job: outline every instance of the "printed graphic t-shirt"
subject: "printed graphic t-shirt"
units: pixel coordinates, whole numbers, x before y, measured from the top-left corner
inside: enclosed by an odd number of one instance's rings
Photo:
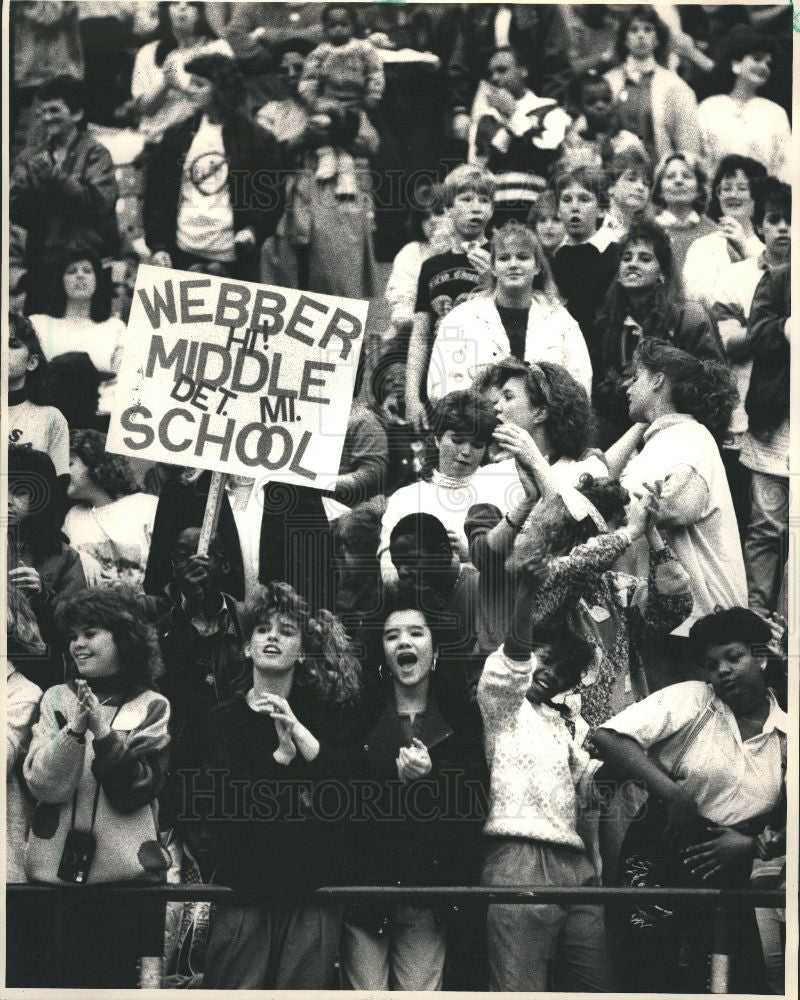
[[[211,123],[204,114],[186,157],[182,180],[177,225],[177,246],[182,250],[200,257],[225,263],[235,260],[233,213],[228,185],[229,164],[224,147],[221,124]]]
[[[455,306],[466,300],[475,289],[478,281],[478,274],[465,253],[451,250],[431,257],[422,264],[416,297],[415,312],[425,312],[430,314],[434,328]]]

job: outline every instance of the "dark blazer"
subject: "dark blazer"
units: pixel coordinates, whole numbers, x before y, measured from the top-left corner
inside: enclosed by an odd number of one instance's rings
[[[790,269],[788,265],[765,273],[757,286],[751,307],[746,338],[753,364],[748,392],[745,402],[751,433],[758,438],[766,441],[789,415],[790,395],[790,345],[784,334],[784,322],[791,314],[791,286]]]
[[[333,537],[322,503],[322,495],[319,491],[296,485],[271,482],[265,488],[260,543],[260,579],[263,584],[275,580],[289,583],[314,607],[333,607]],[[159,496],[144,583],[145,593],[158,595],[172,579],[171,552],[178,534],[187,527],[201,527],[211,473],[205,473],[194,485],[188,486],[174,480],[166,482]],[[229,501],[224,494],[220,513],[218,529],[231,569],[227,591],[237,600],[244,599],[244,572],[238,534]]]
[[[258,246],[273,233],[283,212],[284,194],[283,156],[280,145],[270,133],[243,115],[238,120],[223,124],[223,142],[229,162],[227,182],[233,211],[233,228],[235,233],[252,226]],[[193,117],[167,130],[161,141],[150,153],[143,205],[143,219],[146,242],[152,253],[161,250],[173,251],[175,245],[182,179],[185,160],[202,119],[202,111]]]
[[[404,741],[391,685],[366,695],[362,709],[366,727],[361,757],[353,762],[352,800],[371,816],[367,822],[354,813],[348,837],[348,877],[354,884],[467,885],[479,877],[480,851],[488,784],[479,711],[474,703],[449,695],[437,681],[433,686],[420,737],[429,751],[433,768],[429,775],[405,786],[398,778],[396,760]],[[375,928],[385,924],[392,907],[386,904],[354,905],[349,917],[360,925]]]
[[[598,414],[620,427],[622,433],[630,424],[624,380],[626,374],[621,363],[623,331],[599,331],[594,343],[600,345],[599,356],[594,366],[592,402]],[[664,332],[659,338],[699,359],[706,359],[728,364],[716,320],[709,310],[699,302],[688,300],[676,308],[674,316]]]

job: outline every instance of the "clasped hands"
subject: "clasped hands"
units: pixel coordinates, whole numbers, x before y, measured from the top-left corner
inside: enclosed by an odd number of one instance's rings
[[[80,679],[76,683],[76,694],[78,701],[78,709],[77,713],[70,723],[69,728],[75,735],[82,735],[88,730],[92,732],[95,739],[101,739],[110,733],[110,726],[102,716],[100,702],[89,686],[86,680]]]
[[[279,695],[267,693],[254,697],[249,706],[256,712],[267,715],[274,721],[279,740],[279,746],[273,753],[273,757],[277,763],[285,766],[291,763],[298,753],[307,761],[313,760],[319,752],[319,743],[310,731],[298,721],[286,699]]]
[[[413,738],[411,747],[401,747],[396,761],[399,779],[404,783],[408,783],[414,780],[428,775],[432,769],[432,762],[427,747],[417,738]]]

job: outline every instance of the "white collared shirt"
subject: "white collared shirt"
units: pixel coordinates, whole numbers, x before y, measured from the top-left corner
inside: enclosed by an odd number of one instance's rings
[[[779,732],[788,733],[788,718],[770,690],[770,710],[761,732],[744,741],[731,708],[715,695],[712,686],[699,681],[688,681],[666,687],[638,703],[631,705],[602,727],[632,738],[669,773],[682,754],[675,780],[694,800],[702,817],[716,824],[729,826],[769,812],[779,801],[784,780]],[[709,719],[686,745],[693,725],[709,704],[714,708]]]
[[[259,568],[261,531],[263,512],[263,483],[257,490],[251,482],[249,495],[246,491],[246,484],[233,484],[228,480],[225,487],[230,502],[239,540],[243,566],[245,590],[246,596],[259,582]]]

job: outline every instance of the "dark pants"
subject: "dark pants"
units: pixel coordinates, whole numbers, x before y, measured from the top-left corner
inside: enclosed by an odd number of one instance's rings
[[[751,512],[751,500],[750,496],[751,480],[751,472],[739,462],[740,451],[737,449],[723,448],[721,452],[739,530],[740,541],[744,541]]]
[[[7,958],[6,985],[10,987],[93,989],[132,989],[138,987],[138,959],[144,955],[161,955],[163,950],[165,904],[156,900],[130,901],[110,903],[92,898],[91,889],[79,889],[60,894],[57,898],[40,896],[15,899],[7,908]]]
[[[254,281],[259,281],[258,266],[258,256],[254,250],[250,252],[243,252],[235,261],[224,263],[209,260],[176,248],[169,250],[173,268],[181,270],[196,270],[200,273],[216,273],[217,268],[224,268],[227,276],[237,280]]]
[[[203,989],[266,989],[319,990],[331,988],[341,932],[343,907],[336,904],[316,905],[275,900],[261,906],[236,906],[216,905],[212,911]]]

